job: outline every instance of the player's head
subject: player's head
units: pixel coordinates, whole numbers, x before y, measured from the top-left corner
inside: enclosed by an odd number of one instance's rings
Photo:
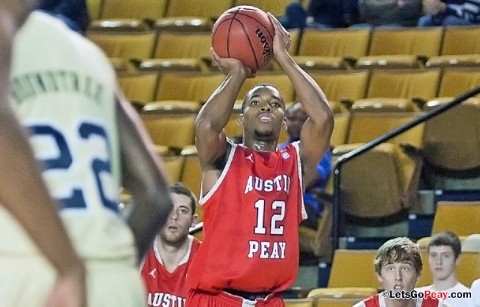
[[[461,242],[458,236],[452,232],[448,231],[434,234],[429,242],[427,247],[429,264],[434,280],[445,280],[452,277],[455,278],[455,271],[458,264],[461,251]]]
[[[197,203],[196,197],[194,195],[186,186],[181,183],[176,183],[170,186],[170,193],[173,203],[173,207],[168,219],[160,233],[160,237],[165,241],[171,243],[180,243],[187,238],[189,232],[189,228],[193,226],[197,223],[198,216],[195,214],[195,210]]]
[[[290,137],[290,141],[298,141],[300,138],[300,133],[304,123],[308,118],[308,116],[299,102],[296,102],[289,107],[288,107],[286,111],[287,127],[287,131]]]
[[[2,3],[0,5],[0,9],[7,11],[16,23],[17,27],[23,26],[22,25],[32,10],[36,9],[39,5],[37,0],[2,0]]]
[[[382,286],[385,290],[402,291],[409,291],[414,289],[422,270],[422,261],[418,245],[405,237],[400,237],[389,240],[382,245],[378,250],[374,261],[374,265],[377,277]]]
[[[286,123],[285,114],[285,102],[279,90],[271,84],[258,84],[251,89],[246,95],[242,104],[242,114],[240,115],[240,119],[243,123],[244,135],[244,143],[248,140],[254,139],[262,141],[278,141],[282,127]]]

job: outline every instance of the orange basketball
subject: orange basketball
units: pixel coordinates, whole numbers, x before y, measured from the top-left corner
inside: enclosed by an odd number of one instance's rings
[[[266,13],[258,8],[244,5],[231,8],[223,13],[217,20],[214,25],[212,31],[212,46],[215,52],[221,57],[226,57],[235,58],[239,60],[254,72],[263,67],[272,59],[273,53],[273,40],[275,32],[273,25]]]

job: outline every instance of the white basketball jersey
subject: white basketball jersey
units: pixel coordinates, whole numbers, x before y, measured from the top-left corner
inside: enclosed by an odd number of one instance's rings
[[[44,13],[33,12],[15,39],[11,81],[12,91],[12,104],[24,126],[29,129],[31,142],[37,159],[42,163],[44,178],[52,195],[60,204],[61,217],[79,253],[87,258],[108,258],[129,257],[135,255],[132,233],[117,210],[120,178],[119,171],[120,157],[117,130],[114,92],[116,84],[114,71],[105,55],[92,43],[69,29],[60,21]],[[0,213],[0,251],[23,252],[32,252],[34,248],[30,240],[16,222],[2,209]],[[4,180],[8,180],[8,174],[2,174]]]

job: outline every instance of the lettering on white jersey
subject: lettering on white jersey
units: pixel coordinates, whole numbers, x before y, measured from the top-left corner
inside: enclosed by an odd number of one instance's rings
[[[261,241],[249,240],[249,247],[248,258],[272,259],[285,259],[286,242],[284,241],[277,242]]]
[[[78,93],[84,95],[97,104],[102,104],[104,89],[103,85],[97,82],[93,77],[86,75],[79,75],[77,72],[60,70],[61,71],[50,71],[31,73],[17,76],[13,78],[11,82],[12,92],[12,96],[17,103],[21,103],[25,100],[34,96],[47,93],[70,92]]]
[[[266,180],[262,178],[252,175],[250,175],[246,183],[244,194],[246,194],[254,190],[267,192],[280,191],[289,192],[291,179],[290,177],[284,174],[282,174],[277,176],[273,179],[268,179]]]
[[[163,307],[184,307],[186,299],[172,294],[159,292],[154,292],[156,293],[148,293],[147,302],[148,306]]]

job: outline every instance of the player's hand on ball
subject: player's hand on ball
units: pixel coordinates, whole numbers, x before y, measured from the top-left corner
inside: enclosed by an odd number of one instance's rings
[[[218,55],[214,50],[215,49],[211,48],[212,58],[212,65],[217,66],[224,74],[228,74],[228,72],[235,69],[239,69],[245,73],[247,77],[247,78],[251,78],[255,76],[254,72],[253,74],[251,70],[251,69],[244,65],[240,60],[233,58],[223,58]]]
[[[288,48],[289,50],[291,40],[290,38],[290,34],[273,15],[269,12],[267,13],[273,25],[275,30],[275,34],[273,44],[273,51],[274,57],[278,59],[278,56],[283,53],[288,53]]]

